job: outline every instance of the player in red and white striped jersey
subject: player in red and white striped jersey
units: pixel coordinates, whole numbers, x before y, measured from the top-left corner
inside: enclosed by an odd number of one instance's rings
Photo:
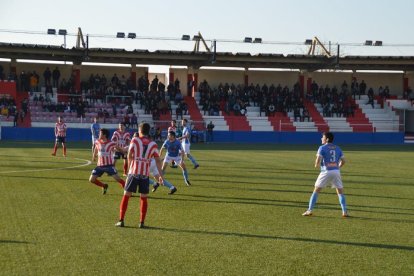
[[[56,139],[55,138],[55,143],[54,148],[52,154],[54,156],[56,156],[56,152],[58,147],[59,142],[60,143],[62,144],[63,152],[63,156],[66,157],[66,135],[67,127],[65,123],[63,122],[63,118],[59,116],[55,125],[55,126],[54,130]]]
[[[125,125],[123,123],[119,123],[118,129],[113,133],[111,140],[115,142],[119,148],[124,148],[124,147],[129,145],[131,138],[130,134],[126,129]],[[121,158],[124,159],[123,169],[124,175],[125,176],[126,176],[128,167],[128,163],[126,157],[124,153],[120,151],[116,151],[115,154],[115,160],[114,165],[116,164],[116,160]]]
[[[147,197],[149,190],[149,179],[151,158],[155,159],[158,171],[161,171],[161,161],[159,156],[157,144],[149,138],[150,126],[148,123],[141,123],[138,128],[139,136],[132,139],[128,150],[128,157],[129,169],[127,181],[124,190],[124,194],[120,206],[120,218],[116,226],[120,227],[124,227],[124,219],[128,204],[129,199],[133,193],[140,192],[140,220],[139,227],[143,229],[148,206]],[[163,178],[160,174],[158,182],[163,183]]]
[[[109,130],[105,129],[101,129],[99,133],[99,139],[95,143],[94,151],[93,153],[92,160],[95,161],[96,157],[98,157],[97,166],[92,172],[89,179],[90,182],[102,188],[103,194],[106,194],[108,188],[108,184],[103,183],[97,179],[100,177],[105,173],[108,175],[113,177],[123,188],[125,185],[125,181],[120,178],[118,174],[114,165],[114,158],[113,153],[116,147],[116,143],[108,140],[109,134]]]

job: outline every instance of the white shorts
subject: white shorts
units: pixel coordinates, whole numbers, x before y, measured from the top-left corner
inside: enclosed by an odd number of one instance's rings
[[[167,157],[166,155],[163,161],[163,163],[171,163],[173,161],[177,164],[181,164],[182,160],[181,155],[180,155],[176,157],[171,157],[167,155]]]
[[[184,151],[185,154],[190,154],[190,144],[188,144],[182,143],[182,147]]]
[[[156,176],[160,175],[160,174],[156,165],[156,163],[154,159],[151,160],[150,169],[150,173],[152,176]]]
[[[95,145],[95,143],[98,139],[99,138],[95,138],[93,135],[92,137],[92,145]]]
[[[319,188],[323,188],[330,184],[332,188],[336,188],[341,189],[343,188],[342,182],[341,175],[339,170],[331,170],[329,171],[321,172],[318,177],[315,183],[315,187]]]

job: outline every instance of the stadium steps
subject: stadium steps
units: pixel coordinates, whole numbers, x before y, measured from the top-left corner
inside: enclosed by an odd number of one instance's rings
[[[285,113],[281,112],[276,112],[271,116],[266,117],[272,126],[274,131],[280,131],[295,132],[296,128],[293,124],[290,118]]]
[[[188,113],[190,116],[190,118],[193,123],[194,127],[199,130],[205,129],[203,116],[200,111],[200,109],[199,109],[195,99],[193,97],[189,96],[185,96],[184,99],[184,100],[188,107]]]
[[[225,120],[226,121],[230,131],[251,131],[251,127],[248,122],[246,117],[243,115],[234,115],[233,111],[232,113],[231,111],[230,114],[223,113],[223,116]]]
[[[305,100],[304,102],[304,106],[306,107],[309,112],[311,119],[315,124],[315,125],[318,129],[319,132],[329,131],[329,127],[327,123],[324,119],[324,118],[317,109],[314,104],[314,103],[308,100]]]
[[[373,127],[369,120],[362,111],[362,109],[357,105],[356,105],[354,99],[353,101],[353,105],[357,107],[354,111],[354,117],[350,116],[347,118],[347,122],[349,123],[353,130],[353,132],[373,132]]]

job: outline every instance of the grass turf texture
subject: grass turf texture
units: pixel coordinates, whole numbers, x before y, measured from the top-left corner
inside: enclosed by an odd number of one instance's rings
[[[303,217],[318,171],[312,167],[317,146],[269,145],[192,145],[192,152],[201,166],[195,171],[187,160],[192,187],[185,187],[180,169],[167,169],[166,178],[177,186],[178,192],[171,196],[163,186],[150,195],[149,208],[146,221],[147,229],[138,229],[139,211],[139,197],[131,197],[124,228],[116,228],[122,191],[118,184],[110,177],[103,176],[102,180],[109,185],[108,195],[103,196],[100,189],[87,181],[94,164],[75,168],[49,170],[84,165],[91,155],[89,144],[69,144],[68,158],[50,156],[52,144],[48,143],[13,143],[1,141],[0,146],[0,259],[2,275],[132,274],[145,275],[275,275],[283,274],[322,275],[411,275],[414,270],[414,173],[413,168],[414,146],[342,146],[348,162],[342,172],[351,217],[343,220],[337,197],[332,189],[326,187],[320,196],[313,217]],[[116,166],[122,172],[121,161]]]

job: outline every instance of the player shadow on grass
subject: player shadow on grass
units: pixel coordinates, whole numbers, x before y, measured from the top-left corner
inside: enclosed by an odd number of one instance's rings
[[[9,240],[0,240],[0,244],[6,243],[17,244],[31,244],[32,242],[25,241]]]
[[[227,189],[232,190],[236,189],[240,190],[263,191],[273,191],[273,189],[248,188],[240,188],[239,184],[247,184],[251,185],[254,183],[251,181],[242,181],[231,179],[231,181],[222,180],[222,181],[215,179],[207,179],[203,178],[205,179],[198,179],[197,181],[198,183],[205,182],[209,184],[208,186],[196,186],[199,188],[203,188],[207,189],[211,188],[222,189]],[[272,183],[260,183],[254,182],[255,186],[258,185],[282,186],[288,186],[305,187],[307,188],[312,187],[312,184],[306,184],[284,183],[275,183],[274,179],[272,177],[271,179]],[[347,190],[351,189],[364,190],[372,190],[371,188],[355,187],[347,187]],[[219,186],[211,185],[211,183],[222,183],[226,184],[226,186],[220,185]],[[229,183],[235,185],[233,186],[229,186]],[[284,179],[286,180],[290,180],[291,181],[293,179]],[[278,178],[277,180],[284,180],[279,178]]]
[[[307,207],[308,203],[307,201],[280,200],[276,199],[252,198],[244,198],[230,197],[218,196],[192,195],[180,194],[173,198],[171,197],[165,198],[155,197],[151,197],[151,200],[172,200],[192,202],[199,202],[219,204],[230,204],[228,203],[237,204],[258,205],[265,206],[277,206],[284,207],[297,208],[302,209]],[[362,212],[383,214],[402,215],[406,215],[413,216],[414,214],[408,213],[392,212],[381,210],[377,211],[358,209],[361,208],[388,209],[397,210],[406,210],[410,211],[412,209],[390,207],[376,206],[350,205],[350,211],[357,211]],[[337,210],[338,208],[336,203],[324,203],[322,204],[318,204],[318,208],[322,210]],[[399,222],[414,222],[407,219],[397,221]]]
[[[261,239],[280,240],[294,241],[301,242],[325,244],[341,245],[372,248],[384,249],[397,250],[414,251],[414,246],[409,246],[388,244],[374,243],[356,242],[340,241],[334,240],[314,239],[310,238],[290,237],[277,236],[265,235],[254,234],[238,233],[234,233],[214,231],[198,230],[191,230],[171,228],[159,227],[149,227],[148,230],[155,230],[167,232],[178,233],[184,233],[197,234],[217,236],[224,236],[233,237]]]

